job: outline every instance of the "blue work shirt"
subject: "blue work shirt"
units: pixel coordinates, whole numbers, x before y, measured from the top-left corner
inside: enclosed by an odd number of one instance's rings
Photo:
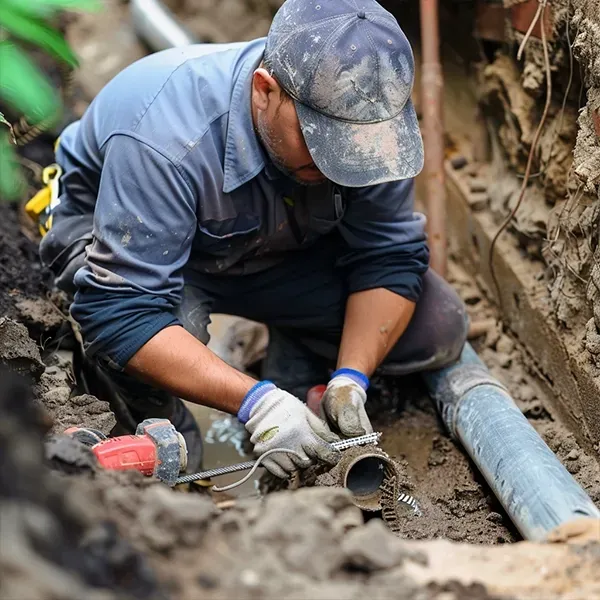
[[[75,275],[77,292],[70,312],[81,326],[87,352],[122,368],[147,341],[163,328],[178,323],[174,313],[181,299],[185,279],[208,272],[234,276],[261,271],[283,260],[286,254],[311,246],[320,237],[337,229],[342,235],[339,264],[346,272],[349,293],[381,286],[416,302],[429,259],[424,230],[424,216],[414,212],[414,181],[406,180],[362,188],[341,188],[330,182],[314,187],[301,186],[279,172],[268,159],[254,131],[251,109],[251,76],[262,60],[265,39],[245,43],[198,45],[164,51],[139,60],[117,75],[96,97],[81,120],[64,129],[56,159],[63,168],[61,203],[54,215],[57,232],[62,219],[93,214],[93,230],[85,264]]]

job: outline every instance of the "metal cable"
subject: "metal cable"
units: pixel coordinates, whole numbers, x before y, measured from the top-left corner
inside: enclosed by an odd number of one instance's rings
[[[253,474],[263,458],[268,454],[276,452],[291,452],[286,449],[280,448],[275,448],[262,455],[255,461],[248,461],[205,471],[181,476],[176,480],[175,484],[191,483],[200,480],[206,480],[214,477],[246,470],[252,469],[251,474],[249,474],[236,485],[240,485]],[[335,449],[341,451],[355,446],[371,444],[377,444],[381,436],[380,432],[375,432],[354,438],[341,440],[331,444]],[[228,487],[226,488],[221,488],[213,491],[222,491],[233,488]]]

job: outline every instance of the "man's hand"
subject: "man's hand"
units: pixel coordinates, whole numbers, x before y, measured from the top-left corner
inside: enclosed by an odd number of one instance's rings
[[[256,385],[248,392],[238,414],[239,419],[250,433],[255,452],[260,455],[274,448],[282,448],[296,451],[301,458],[286,453],[276,453],[268,457],[262,464],[273,474],[282,478],[288,478],[293,471],[310,466],[313,458],[332,465],[336,464],[339,459],[339,453],[329,443],[339,439],[320,418],[315,415],[296,397],[278,388],[272,382],[264,381]]]
[[[373,432],[372,426],[365,410],[366,392],[369,382],[368,378],[363,374],[352,369],[340,369],[333,374],[324,394],[321,405],[322,411],[327,420],[343,435],[347,437],[354,437]]]

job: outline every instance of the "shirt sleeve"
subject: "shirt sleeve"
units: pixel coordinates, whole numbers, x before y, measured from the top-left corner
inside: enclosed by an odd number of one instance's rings
[[[346,243],[346,249],[337,264],[346,271],[346,277],[350,293],[380,287],[388,289],[414,302],[418,300],[422,287],[422,277],[429,265],[429,252],[426,241],[424,214],[414,212],[414,180],[410,179],[362,188],[347,188],[345,194],[347,201],[346,211],[340,225],[340,232]]]
[[[107,142],[94,217],[93,241],[87,251],[86,265],[76,273],[75,283],[78,288],[70,313],[81,327],[86,351],[90,356],[102,357],[115,367],[122,368],[144,344],[163,328],[179,323],[173,312],[181,300],[183,285],[182,269],[188,260],[197,221],[195,195],[184,176],[171,160],[141,140],[125,135],[115,135]]]

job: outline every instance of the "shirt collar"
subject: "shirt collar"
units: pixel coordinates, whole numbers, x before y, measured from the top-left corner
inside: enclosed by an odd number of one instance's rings
[[[252,75],[255,69],[259,66],[263,56],[265,41],[261,39],[249,44],[246,50],[247,56],[245,57],[232,91],[225,144],[223,193],[229,193],[241,186],[260,173],[265,166],[265,157],[254,129],[251,108],[251,95]]]

